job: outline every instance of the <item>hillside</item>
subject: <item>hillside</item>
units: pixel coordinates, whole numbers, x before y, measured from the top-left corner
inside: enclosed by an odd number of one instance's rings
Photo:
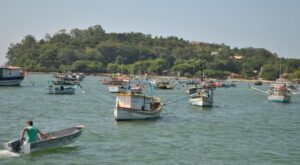
[[[279,75],[279,66],[280,60],[277,55],[263,48],[233,48],[224,44],[213,44],[201,42],[191,42],[174,36],[166,37],[153,37],[150,35],[139,33],[107,33],[99,24],[85,29],[72,29],[71,31],[61,30],[52,35],[46,34],[44,38],[38,41],[32,35],[28,35],[19,43],[10,45],[7,53],[8,65],[20,66],[31,71],[71,71],[92,73],[105,72],[112,73],[121,72],[131,74],[144,73],[156,75],[160,75],[170,73],[174,73],[187,76],[196,75],[201,75],[203,70],[208,77],[223,78],[232,75],[242,78],[254,78],[260,75],[265,79],[270,80],[276,79]],[[300,78],[300,59],[281,59],[282,63],[283,72],[289,78]]]

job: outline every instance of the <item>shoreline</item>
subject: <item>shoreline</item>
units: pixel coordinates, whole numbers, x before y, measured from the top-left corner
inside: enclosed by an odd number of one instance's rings
[[[244,82],[253,83],[257,81],[259,80],[248,79],[228,78],[230,79],[215,79],[219,81],[223,81],[240,82]],[[86,75],[95,76],[100,76],[107,77],[112,75],[113,74],[107,73],[93,73],[89,74],[85,73]],[[165,79],[170,78],[170,76],[158,76],[150,75],[146,77],[152,78],[156,78]],[[30,74],[50,74],[53,72],[38,72],[28,71],[25,73]],[[177,80],[190,80],[194,78],[180,77],[175,77],[179,79]],[[266,80],[260,80],[258,81],[262,81],[264,83],[272,83],[276,81]],[[210,79],[214,79],[216,78],[212,78]],[[134,76],[136,76],[135,74]]]

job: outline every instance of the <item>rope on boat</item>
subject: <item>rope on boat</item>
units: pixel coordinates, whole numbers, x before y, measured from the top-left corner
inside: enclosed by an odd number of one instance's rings
[[[248,86],[248,87],[253,90],[267,94],[268,94],[268,91],[264,91],[253,87],[252,86],[251,87],[249,83]]]
[[[179,101],[181,101],[189,97],[189,96],[190,95],[186,96],[176,99],[172,100],[161,105],[161,106],[165,106],[172,103]]]
[[[85,88],[85,89],[90,90],[91,89],[97,91],[105,92],[106,93],[111,93],[109,91],[98,88],[97,88],[87,87],[89,88]],[[84,90],[84,88],[81,86],[81,89]]]

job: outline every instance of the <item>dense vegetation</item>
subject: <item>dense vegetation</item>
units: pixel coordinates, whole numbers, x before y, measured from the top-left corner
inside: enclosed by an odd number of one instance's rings
[[[78,29],[74,29],[69,32],[62,30],[52,35],[47,34],[44,38],[38,41],[31,35],[26,36],[20,43],[10,45],[7,53],[8,65],[14,65],[23,67],[28,70],[33,71],[71,71],[93,73],[105,72],[112,73],[121,72],[129,74],[145,73],[155,75],[178,74],[187,76],[200,75],[204,72],[208,77],[224,78],[230,75],[242,78],[254,78],[260,75],[265,79],[276,79],[279,75],[279,65],[280,61],[277,54],[274,54],[263,48],[232,48],[223,44],[193,43],[173,36],[169,37],[154,37],[140,33],[106,33],[100,24],[83,30]],[[286,76],[290,78],[300,78],[300,59],[282,59],[282,69]],[[242,59],[238,58],[233,57],[242,57]]]

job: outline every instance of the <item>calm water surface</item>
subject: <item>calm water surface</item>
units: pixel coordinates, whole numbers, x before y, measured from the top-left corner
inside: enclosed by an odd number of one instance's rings
[[[81,137],[75,143],[70,146],[17,157],[1,153],[4,149],[2,145],[0,149],[0,164],[123,164],[171,164],[204,164],[208,165],[229,164],[262,164],[266,165],[283,164],[300,164],[300,96],[293,96],[291,104],[269,103],[265,95],[248,90],[247,84],[238,83],[237,88],[225,89],[216,89],[215,94],[215,106],[211,108],[199,108],[190,106],[186,98],[165,107],[160,119],[148,121],[115,122],[112,111],[115,101],[115,96],[107,92],[107,87],[101,84],[98,77],[87,76],[82,83],[85,93],[81,89],[74,95],[47,95],[47,85],[51,75],[41,74],[33,74],[24,80],[21,87],[0,87],[0,143],[6,142],[19,136],[25,120],[33,119],[35,125],[44,131],[52,131],[84,123],[86,127]],[[185,95],[183,88],[173,90],[155,90],[155,94],[165,101],[179,98]],[[33,87],[30,81],[35,82],[37,86]],[[267,85],[261,87],[267,89]]]

